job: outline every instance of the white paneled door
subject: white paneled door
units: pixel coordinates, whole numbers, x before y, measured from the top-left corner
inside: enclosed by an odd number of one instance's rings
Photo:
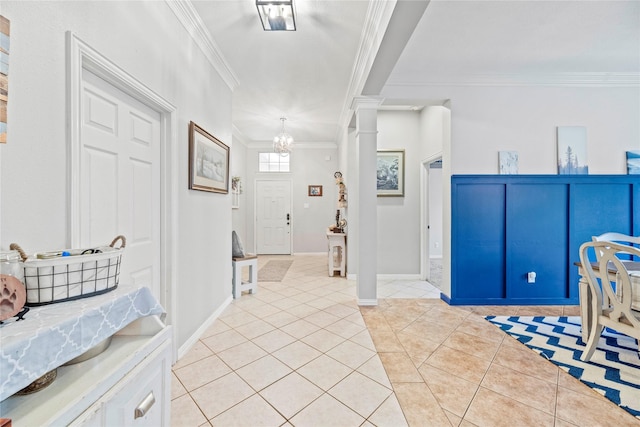
[[[127,241],[120,279],[120,284],[131,284],[149,287],[160,301],[160,157],[160,115],[156,112],[85,69],[82,76],[81,101],[80,202],[80,245],[87,248],[110,243],[115,236],[123,234]]]
[[[291,254],[291,226],[292,222],[291,213],[291,182],[288,180],[258,180],[256,184],[255,195],[256,193],[256,232],[257,254]]]

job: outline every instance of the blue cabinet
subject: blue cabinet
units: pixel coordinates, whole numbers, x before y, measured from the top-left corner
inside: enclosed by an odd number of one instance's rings
[[[578,247],[594,235],[615,231],[627,234],[638,234],[640,230],[640,175],[454,175],[452,179],[451,295],[445,298],[452,304],[528,305],[563,304],[578,304],[577,269],[573,264],[578,260]],[[528,272],[535,272],[535,283],[529,283]]]

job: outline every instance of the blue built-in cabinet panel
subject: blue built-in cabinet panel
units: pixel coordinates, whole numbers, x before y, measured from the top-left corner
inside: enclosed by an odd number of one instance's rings
[[[452,275],[455,283],[465,284],[459,290],[460,298],[505,298],[505,268],[503,255],[505,248],[505,230],[503,226],[505,217],[505,191],[504,186],[491,184],[479,184],[477,185],[459,185],[457,193],[457,214],[460,220],[456,222],[456,231],[460,244],[452,250]]]
[[[507,191],[506,240],[507,275],[509,284],[507,298],[512,299],[556,299],[569,297],[566,282],[568,266],[567,250],[568,210],[568,189],[565,185],[557,184],[527,183],[506,184]],[[528,272],[536,273],[535,283],[528,283]]]
[[[576,265],[579,246],[593,236],[611,231],[635,235],[640,234],[640,175],[454,175],[452,179],[452,198],[451,295],[443,297],[452,304],[508,304],[521,305],[544,304],[578,304],[578,277]],[[535,272],[535,283],[528,281],[528,272]]]

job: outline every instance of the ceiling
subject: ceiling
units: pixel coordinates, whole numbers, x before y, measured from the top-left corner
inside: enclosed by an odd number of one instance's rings
[[[232,112],[235,135],[248,144],[270,141],[281,128],[280,117],[287,117],[286,128],[298,143],[335,143],[349,120],[349,108],[353,95],[382,95],[388,108],[441,103],[444,99],[406,99],[407,87],[420,87],[456,85],[519,85],[620,86],[638,89],[640,82],[640,2],[601,0],[537,1],[435,0],[295,0],[297,32],[264,32],[253,0],[192,0],[192,4],[238,83],[234,90]]]

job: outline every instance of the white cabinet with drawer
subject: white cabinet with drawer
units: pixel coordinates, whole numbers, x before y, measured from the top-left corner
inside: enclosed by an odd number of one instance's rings
[[[156,315],[140,318],[114,335],[111,344],[104,352],[93,358],[77,364],[59,367],[57,377],[53,383],[46,388],[30,395],[10,397],[2,402],[2,417],[12,419],[14,426],[38,426],[57,425],[96,426],[168,426],[170,422],[171,340],[171,327],[163,324]]]

